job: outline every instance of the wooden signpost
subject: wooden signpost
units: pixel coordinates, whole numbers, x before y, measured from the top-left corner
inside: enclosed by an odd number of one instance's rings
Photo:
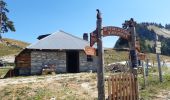
[[[156,41],[156,47],[161,47],[161,42],[160,41]]]
[[[161,53],[161,51],[160,47],[155,47],[156,53],[159,54]]]
[[[98,96],[98,100],[105,100],[105,96],[104,77],[104,62],[103,53],[104,53],[102,41],[102,36],[119,36],[123,38],[128,40],[129,42],[130,49],[131,67],[132,74],[135,76],[134,80],[137,81],[137,72],[138,60],[136,48],[139,49],[140,52],[140,47],[138,46],[139,42],[136,42],[136,32],[135,27],[136,23],[132,18],[128,21],[125,21],[124,25],[123,23],[123,27],[124,29],[117,27],[111,26],[103,27],[102,29],[102,20],[100,11],[97,8],[97,25],[96,30],[91,33],[90,34],[90,48],[89,46],[85,47],[85,53],[88,55],[92,55],[92,56],[96,55],[96,50],[93,48],[92,47],[96,42],[97,44],[97,52],[98,56],[97,71],[97,78]],[[139,59],[145,59],[145,55],[141,54],[139,54]],[[136,87],[136,90],[138,90],[138,86],[137,84],[133,87]],[[139,98],[137,97],[134,99],[136,100]],[[138,91],[136,94],[138,95]]]
[[[101,11],[100,13],[99,9],[97,9],[97,24],[96,22],[97,26],[96,24],[97,28],[96,27],[97,35],[97,47],[98,51],[97,49],[98,53],[98,66],[97,73],[98,85],[97,83],[98,89],[98,100],[105,100],[105,89],[104,84],[105,86],[104,81],[104,61],[103,54],[104,52],[102,42],[102,36],[101,32],[102,28],[102,24]]]
[[[161,83],[163,81],[162,72],[160,60],[160,55],[158,54],[161,54],[161,48],[160,50],[161,46],[161,42],[158,41],[158,36],[159,35],[155,34],[155,49],[157,56],[158,67],[159,75],[159,79]]]
[[[106,26],[108,27],[103,27],[103,36],[119,36],[125,39],[129,39],[130,35],[128,31],[118,27],[110,26]]]
[[[87,56],[88,55],[95,56],[96,54],[96,49],[92,47],[88,46],[86,46],[84,50]]]
[[[96,30],[91,33],[90,34],[90,46],[92,47],[97,41],[97,31]]]
[[[138,60],[145,60],[146,56],[144,53],[138,53]]]

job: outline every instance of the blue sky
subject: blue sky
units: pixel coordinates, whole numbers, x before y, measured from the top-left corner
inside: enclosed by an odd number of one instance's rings
[[[31,43],[35,42],[37,37],[42,34],[46,34],[54,32],[61,30],[72,34],[81,38],[84,32],[90,33],[95,29],[96,25],[96,10],[97,8],[101,10],[103,19],[103,26],[109,26],[109,25],[121,27],[123,22],[131,18],[131,17],[135,19],[138,23],[143,22],[155,22],[165,24],[170,22],[170,14],[168,10],[170,10],[170,0],[4,0],[9,4],[7,8],[11,11],[8,14],[9,18],[14,22],[16,28],[16,32],[10,32],[3,34],[3,37],[11,38]],[[103,38],[105,47],[113,47],[118,37],[112,36]]]

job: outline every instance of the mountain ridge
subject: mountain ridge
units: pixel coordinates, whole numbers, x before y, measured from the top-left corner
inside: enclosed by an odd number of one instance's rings
[[[170,51],[169,53],[170,49],[170,27],[168,25],[170,24],[168,24],[165,26],[160,25],[162,24],[150,23],[144,22],[146,23],[140,23],[136,25],[136,31],[139,42],[140,42],[141,52],[151,53],[155,53],[155,35],[158,34],[159,41],[161,42],[161,54],[170,56]],[[116,41],[116,43],[114,47],[115,48],[128,48],[128,41],[124,39],[120,38]]]

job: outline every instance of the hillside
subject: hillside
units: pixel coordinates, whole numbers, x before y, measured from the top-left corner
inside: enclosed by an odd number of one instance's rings
[[[166,38],[170,38],[170,31],[164,28],[160,28],[156,26],[152,25],[148,25],[150,26],[146,27],[150,30],[152,30],[159,35],[165,37]]]
[[[117,51],[112,49],[109,49],[105,50],[105,52],[104,56],[105,62],[106,66],[107,65],[114,62],[128,61],[129,53],[128,51]],[[152,53],[145,53],[147,54],[147,58],[150,59],[150,62],[155,61],[156,61],[156,54]],[[166,61],[164,62],[170,61],[170,56],[160,55],[161,62],[162,61]]]
[[[25,42],[24,42],[12,39],[5,38],[1,41],[3,42],[0,42],[0,57],[3,56],[9,55],[12,54],[16,54],[22,50],[24,48],[30,44]]]
[[[162,45],[161,50],[162,53],[161,54],[170,56],[170,31],[168,27],[169,26],[165,26],[165,27],[160,24],[152,23],[139,23],[141,24],[137,24],[136,29],[139,41],[140,41],[141,48],[141,52],[154,53],[155,53],[154,45],[155,35],[156,34],[158,34],[159,40],[159,42],[160,40]],[[128,41],[121,38],[119,38],[114,47],[115,48],[127,48],[128,46]]]

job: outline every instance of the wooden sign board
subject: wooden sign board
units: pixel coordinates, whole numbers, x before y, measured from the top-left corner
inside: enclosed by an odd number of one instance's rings
[[[87,56],[88,55],[95,56],[96,54],[96,49],[92,47],[88,46],[86,46],[84,50]]]
[[[161,47],[161,42],[157,41],[156,42],[156,47]]]
[[[91,33],[90,34],[90,46],[92,47],[97,41],[97,34],[96,30]]]
[[[155,50],[156,48],[156,53],[159,53],[160,55],[161,51],[160,47],[156,47]]]
[[[146,56],[144,53],[138,53],[138,59],[141,60],[145,60]]]
[[[118,27],[110,26],[106,26],[108,27],[103,27],[103,36],[119,36],[125,39],[129,39],[130,35],[130,33],[128,31]]]

